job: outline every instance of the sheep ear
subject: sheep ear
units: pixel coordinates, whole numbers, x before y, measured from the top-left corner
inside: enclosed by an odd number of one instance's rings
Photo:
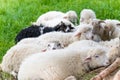
[[[62,21],[61,21],[60,25],[61,23],[61,25],[65,23]]]
[[[74,36],[80,38],[81,34],[81,32],[78,32],[77,34],[76,32]]]
[[[45,49],[43,50],[41,51],[44,52],[47,50]]]
[[[98,23],[100,24],[101,23],[106,23],[102,20],[101,19]]]
[[[110,30],[110,26],[105,26],[105,28],[104,26],[105,30]]]
[[[84,20],[84,18],[82,18],[81,17],[80,22],[83,22]]]
[[[85,58],[84,62],[88,62],[91,61],[92,58],[90,56],[86,58]]]
[[[119,24],[115,24],[118,26],[120,26],[120,23],[117,23]]]
[[[65,19],[67,19],[67,16],[62,17]]]

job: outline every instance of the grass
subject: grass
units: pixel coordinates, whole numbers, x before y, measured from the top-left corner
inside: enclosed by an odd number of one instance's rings
[[[15,45],[14,40],[16,35],[21,29],[26,27],[30,25],[32,23],[30,22],[36,21],[37,18],[42,14],[48,11],[55,10],[65,12],[69,10],[75,10],[79,16],[80,11],[85,8],[89,8],[94,10],[96,12],[97,18],[104,19],[116,19],[120,20],[120,7],[119,9],[120,0],[0,0],[0,63],[1,61],[3,56],[6,52],[11,47],[14,45]],[[85,80],[87,80],[86,78]]]

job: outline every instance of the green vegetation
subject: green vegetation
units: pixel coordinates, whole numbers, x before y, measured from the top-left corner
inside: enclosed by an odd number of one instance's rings
[[[36,21],[39,16],[44,13],[48,11],[55,10],[65,12],[69,10],[75,10],[79,16],[80,11],[85,8],[89,8],[94,10],[96,12],[97,18],[104,19],[116,19],[120,20],[120,7],[119,9],[120,0],[0,0],[0,61],[1,61],[3,56],[6,52],[11,46],[15,45],[14,40],[17,33],[22,29],[32,24],[30,23]]]

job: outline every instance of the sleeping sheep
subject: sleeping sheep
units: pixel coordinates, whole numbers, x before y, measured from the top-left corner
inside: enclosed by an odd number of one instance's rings
[[[68,46],[69,49],[74,49],[72,48],[77,49],[81,49],[82,50],[83,49],[84,51],[84,48],[91,47],[89,48],[94,47],[101,47],[107,51],[108,51],[108,54],[107,55],[111,63],[118,57],[120,56],[120,39],[119,38],[115,38],[117,39],[114,39],[110,41],[102,41],[98,43],[99,42],[95,42],[91,40],[87,40],[77,41],[73,43]]]
[[[93,19],[96,19],[96,15],[94,11],[90,9],[83,9],[80,14],[80,24],[90,24]]]
[[[69,32],[73,31],[71,30],[75,28],[71,26],[71,24],[66,25],[64,22],[60,22],[59,24],[53,27],[46,27],[48,26],[44,27],[42,25],[38,26],[37,25],[33,25],[20,31],[17,35],[15,39],[15,41],[16,43],[20,41],[22,39],[32,37],[37,37],[43,34],[54,31],[68,32]]]
[[[49,41],[47,42],[52,41],[58,41],[66,47],[67,46],[73,42],[86,39],[89,40],[100,41],[100,37],[96,35],[92,34],[91,30],[92,30],[90,26],[84,24],[84,25],[80,27],[81,28],[77,30],[77,31],[69,33],[54,32],[47,33],[42,35],[37,38],[35,38],[29,39],[31,38],[21,40],[18,44],[30,43],[39,44],[39,42],[44,41]]]
[[[66,48],[66,49],[57,50],[44,52],[44,54],[40,53],[34,54],[25,59],[22,63],[19,70],[18,76],[18,80],[63,80],[69,76],[71,75],[76,77],[77,79],[82,75],[85,73],[90,71],[96,68],[103,66],[107,66],[109,63],[109,62],[105,53],[106,53],[106,51],[101,49],[102,48],[93,48],[89,50],[88,49],[85,53],[83,52],[79,49],[76,50],[72,49],[71,50]],[[86,57],[84,58],[84,62],[81,61],[81,54],[86,54]],[[99,49],[99,53],[98,51]]]
[[[45,52],[46,51],[60,49],[64,47],[63,45],[62,45],[58,42],[54,41],[50,42],[44,42],[46,41],[42,42],[41,41],[41,45],[33,44],[35,45],[31,44],[26,44],[16,45],[10,48],[4,56],[1,64],[2,71],[12,74],[14,76],[16,76],[18,71],[19,71],[19,67],[23,59],[27,57],[29,55],[40,52]]]
[[[77,15],[75,11],[71,10],[65,13],[58,11],[52,11],[46,12],[46,13],[41,15],[37,20],[37,21],[32,24],[39,25],[45,23],[48,21],[58,18],[59,19],[63,18],[61,19],[65,19],[72,22],[72,23],[77,24]]]

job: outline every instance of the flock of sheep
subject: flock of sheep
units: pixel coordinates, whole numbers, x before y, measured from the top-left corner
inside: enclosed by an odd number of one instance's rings
[[[38,18],[36,22],[33,22],[31,26],[21,30],[17,35],[15,39],[16,45],[15,45],[9,49],[3,57],[2,63],[0,65],[2,71],[5,72],[12,74],[16,79],[21,80],[80,80],[80,77],[86,73],[92,71],[96,69],[104,66],[106,67],[114,63],[114,62],[120,55],[120,21],[108,19],[104,20],[97,19],[94,11],[90,9],[83,9],[80,13],[80,21],[78,26],[78,18],[76,12],[71,10],[65,13],[58,11],[50,11],[43,14]],[[97,77],[99,76],[92,78],[92,80],[101,80],[105,78],[103,77]],[[115,77],[113,80],[120,80]],[[119,73],[120,75],[120,70]]]

